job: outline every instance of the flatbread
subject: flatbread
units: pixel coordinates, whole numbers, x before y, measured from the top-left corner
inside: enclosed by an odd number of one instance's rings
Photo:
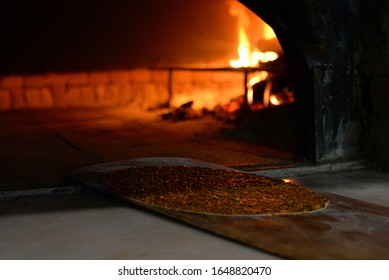
[[[101,181],[112,191],[129,199],[155,206],[181,211],[186,211],[206,214],[223,215],[265,215],[305,213],[325,208],[328,202],[328,198],[314,192],[308,188],[273,178],[227,169],[219,169],[203,167],[185,166],[138,166],[106,173],[102,176]]]

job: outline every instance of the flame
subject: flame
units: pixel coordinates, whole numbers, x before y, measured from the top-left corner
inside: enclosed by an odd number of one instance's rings
[[[275,95],[271,95],[270,98],[270,103],[275,106],[281,105],[282,103],[282,101],[278,99],[279,98]]]
[[[268,76],[269,73],[266,71],[259,71],[261,72],[256,72],[253,77],[250,78],[247,84],[247,98],[248,104],[252,104],[253,102],[254,93],[253,86],[258,83],[265,80]]]
[[[271,91],[272,85],[271,81],[268,80],[265,87],[264,92],[263,99],[263,103],[264,107],[268,107],[270,102]]]
[[[260,62],[264,63],[272,61],[275,61],[279,56],[277,53],[272,51],[262,52],[261,52],[256,51],[252,53],[252,55],[254,59],[254,61]]]
[[[266,40],[270,40],[276,38],[276,35],[274,31],[269,25],[265,24],[264,25],[264,39]]]
[[[254,67],[259,65],[259,63],[264,63],[278,59],[278,53],[270,51],[266,52],[262,52],[256,49],[252,49],[251,43],[248,37],[247,32],[250,24],[250,20],[243,6],[240,5],[233,1],[229,11],[231,15],[237,17],[238,40],[238,49],[237,49],[239,58],[230,60],[230,64],[232,68],[250,67]],[[264,24],[264,32],[263,36],[267,41],[276,37],[272,28],[266,24]]]

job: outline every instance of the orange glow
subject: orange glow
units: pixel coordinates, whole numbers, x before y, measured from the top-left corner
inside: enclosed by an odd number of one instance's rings
[[[269,81],[267,81],[264,92],[263,97],[263,103],[264,107],[268,107],[270,102],[270,97],[272,85],[273,84]]]
[[[232,113],[240,109],[241,105],[240,102],[234,101],[236,102],[230,102],[227,104],[223,105],[223,109],[227,112]]]
[[[171,106],[178,108],[183,104],[188,102],[193,101],[192,109],[199,110],[204,109],[213,110],[215,106],[222,104],[230,103],[230,100],[234,97],[233,93],[224,95],[219,94],[211,88],[198,88],[190,90],[181,92],[173,96],[170,102]]]
[[[282,101],[278,99],[276,95],[271,95],[270,98],[270,103],[275,106],[281,105],[282,103]]]
[[[272,51],[264,52],[252,48],[251,43],[248,37],[247,33],[250,23],[249,17],[247,16],[246,11],[243,6],[236,2],[232,2],[230,9],[230,15],[237,17],[238,43],[238,59],[234,59],[230,60],[230,64],[232,68],[251,67],[255,67],[259,65],[259,63],[264,63],[278,59],[278,54]],[[272,39],[276,37],[271,27],[265,24],[264,25],[264,30],[263,35],[266,40]]]
[[[266,71],[262,71],[255,73],[253,77],[251,77],[247,84],[247,98],[248,104],[252,104],[253,102],[254,93],[253,86],[258,83],[265,80],[268,76],[268,72]]]
[[[265,52],[261,52],[255,51],[257,52],[253,52],[252,55],[255,61],[259,62],[258,61],[262,63],[270,62],[271,61],[275,61],[279,56],[276,52],[270,51]]]
[[[269,25],[265,24],[264,27],[264,39],[266,40],[270,40],[276,38],[276,33],[275,35],[274,31]]]

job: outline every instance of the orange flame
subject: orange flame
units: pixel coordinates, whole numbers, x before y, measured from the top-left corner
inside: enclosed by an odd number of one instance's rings
[[[270,40],[276,38],[276,35],[274,31],[269,25],[265,24],[264,25],[264,39],[266,40]]]
[[[247,100],[248,104],[253,104],[254,94],[253,86],[258,83],[265,80],[268,76],[268,72],[266,71],[259,71],[261,72],[256,72],[253,77],[251,77],[247,84]]]
[[[278,99],[279,98],[275,95],[271,95],[270,98],[270,100],[269,100],[272,105],[276,106],[281,105],[282,101]]]
[[[248,16],[244,7],[236,2],[232,2],[231,6],[229,11],[231,15],[237,17],[238,41],[238,49],[237,49],[239,58],[230,60],[230,65],[234,68],[249,67],[253,67],[258,66],[259,63],[264,63],[278,59],[278,53],[270,51],[266,52],[262,52],[256,49],[252,49],[250,40],[249,39],[247,33],[250,24],[250,20]],[[275,38],[274,32],[270,26],[264,24],[264,38],[268,40]]]

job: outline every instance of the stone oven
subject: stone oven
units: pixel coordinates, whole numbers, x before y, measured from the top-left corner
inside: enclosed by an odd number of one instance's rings
[[[220,97],[231,98],[231,92],[246,93],[248,71],[232,69],[225,64],[226,60],[236,57],[236,50],[227,46],[228,41],[236,43],[236,20],[225,22],[231,0],[207,1],[167,1],[97,1],[92,4],[86,1],[45,1],[39,4],[26,1],[16,4],[9,0],[1,12],[2,45],[0,55],[0,111],[42,108],[104,107],[136,104],[147,109],[169,105],[178,92],[201,92],[205,95],[215,89]],[[388,1],[307,1],[265,0],[261,1],[241,0],[244,5],[274,30],[284,59],[290,73],[293,87],[296,152],[300,159],[306,159],[312,162],[336,162],[363,158],[379,163],[382,168],[389,168],[389,151],[386,144],[389,135],[386,128],[388,113],[388,33]],[[199,38],[198,29],[203,37]]]

